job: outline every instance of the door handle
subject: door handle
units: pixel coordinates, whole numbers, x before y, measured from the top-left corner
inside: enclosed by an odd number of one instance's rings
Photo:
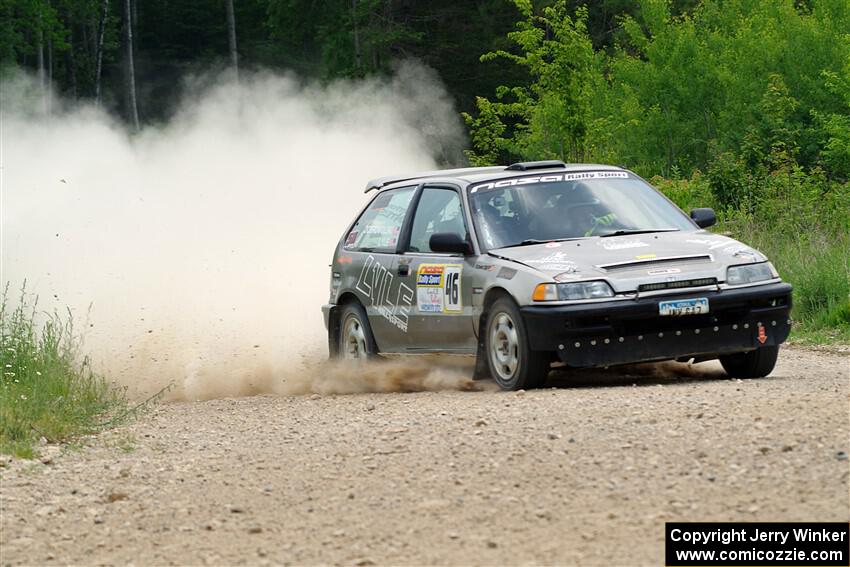
[[[398,275],[402,277],[406,277],[409,276],[410,272],[410,268],[409,264],[399,264],[398,269]]]

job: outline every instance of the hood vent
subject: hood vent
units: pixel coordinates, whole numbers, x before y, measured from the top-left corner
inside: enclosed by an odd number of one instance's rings
[[[713,262],[713,256],[709,254],[696,255],[680,256],[656,258],[613,263],[598,265],[595,267],[608,271],[616,271],[643,268],[650,266],[674,264],[704,262]]]

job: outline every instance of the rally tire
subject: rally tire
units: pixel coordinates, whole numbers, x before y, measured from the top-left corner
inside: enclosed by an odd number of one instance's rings
[[[503,390],[515,390],[536,388],[543,385],[550,369],[550,353],[531,350],[522,317],[518,308],[513,300],[507,297],[502,297],[494,302],[487,312],[485,331],[485,353],[491,376]]]
[[[752,351],[719,357],[720,363],[729,376],[739,378],[759,378],[768,376],[773,370],[776,364],[779,350],[779,345],[775,346],[767,346],[758,348]]]
[[[349,302],[340,307],[337,358],[344,360],[368,360],[376,357],[378,352],[365,309],[357,302]]]

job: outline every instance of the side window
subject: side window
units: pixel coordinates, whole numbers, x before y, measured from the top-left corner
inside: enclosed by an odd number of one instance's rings
[[[380,193],[363,213],[346,237],[344,248],[348,250],[376,251],[374,250],[395,251],[403,223],[411,200],[415,191],[415,187],[405,187]]]
[[[463,216],[459,194],[455,190],[439,188],[425,188],[418,203],[412,226],[409,250],[413,252],[431,252],[430,245],[430,237],[435,233],[442,233],[451,232],[459,234],[462,238],[466,237],[467,231]]]

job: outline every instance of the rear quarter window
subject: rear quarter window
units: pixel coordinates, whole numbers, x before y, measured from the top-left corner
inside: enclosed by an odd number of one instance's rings
[[[380,193],[376,197],[356,222],[346,237],[344,244],[344,249],[354,251],[395,251],[401,231],[403,223],[415,191],[415,185],[387,191]]]

